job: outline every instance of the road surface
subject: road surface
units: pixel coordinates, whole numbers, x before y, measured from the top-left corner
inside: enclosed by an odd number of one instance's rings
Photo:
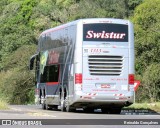
[[[22,121],[23,123],[29,120],[30,121],[37,121],[37,124],[40,123],[39,125],[43,124],[42,125],[41,127],[45,127],[46,128],[45,126],[47,122],[51,124],[47,126],[47,128],[52,126],[50,125],[53,125],[57,127],[67,128],[66,127],[72,128],[73,127],[79,128],[83,126],[83,128],[90,128],[91,126],[94,128],[102,128],[107,127],[111,128],[115,127],[116,128],[118,126],[119,128],[123,127],[127,128],[131,126],[127,124],[132,124],[131,127],[142,127],[144,126],[149,128],[150,127],[160,127],[160,113],[155,113],[148,110],[123,110],[122,109],[121,114],[107,114],[101,113],[101,111],[96,109],[94,113],[85,113],[81,110],[77,110],[76,112],[64,112],[53,110],[42,110],[40,105],[11,105],[9,110],[0,110],[0,120],[12,120],[12,121],[16,120],[15,122],[18,120]],[[150,126],[147,124],[144,125],[143,123],[148,123],[146,122],[150,122],[154,124],[155,125]],[[84,124],[82,126],[78,125],[80,124]],[[17,124],[15,123],[11,122],[15,125]],[[40,128],[40,126],[37,126],[37,128]],[[3,126],[1,124],[0,128]],[[159,124],[157,126],[156,122],[157,123]],[[59,124],[63,123],[62,124],[62,125]],[[102,124],[102,125],[99,124],[103,123]],[[14,127],[17,128],[17,126]],[[121,123],[123,122],[124,124]],[[27,126],[22,126],[25,127]]]

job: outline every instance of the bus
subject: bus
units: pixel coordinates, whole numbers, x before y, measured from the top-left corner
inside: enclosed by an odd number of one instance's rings
[[[133,25],[130,21],[121,19],[105,18],[90,18],[88,19],[82,19],[74,21],[46,30],[40,34],[37,51],[35,55],[30,58],[30,70],[35,69],[36,89],[35,99],[36,103],[41,104],[43,109],[49,109],[56,108],[62,111],[74,111],[78,108],[80,108],[87,112],[91,112],[95,109],[101,109],[102,112],[107,113],[120,113],[123,107],[131,105],[135,101],[134,78],[134,36]]]

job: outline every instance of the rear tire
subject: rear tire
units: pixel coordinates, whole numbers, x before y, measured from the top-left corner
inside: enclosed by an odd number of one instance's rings
[[[41,94],[41,99],[42,109],[45,110],[46,110],[46,105],[45,101],[47,101],[45,99],[46,95],[45,90],[44,88],[42,95]],[[43,101],[42,102],[42,100],[43,100]]]
[[[45,100],[44,96],[41,96],[41,101],[42,109],[45,110],[46,110],[46,107]],[[43,100],[43,101],[42,102],[42,100]]]
[[[60,101],[61,111],[64,112],[71,112],[75,111],[75,108],[71,107],[69,104],[69,99],[68,95],[69,95],[67,88],[66,88],[62,91],[60,91]]]
[[[46,105],[44,101],[43,101],[42,105],[42,109],[45,110],[46,110]]]
[[[74,112],[76,109],[72,107],[71,108],[71,104],[70,106],[69,104],[68,91],[67,94],[65,98],[65,106],[66,112]]]
[[[75,110],[75,108],[73,108],[69,105],[67,105],[66,108],[66,112],[74,112]]]
[[[60,101],[61,111],[64,112],[66,111],[65,104],[64,95],[64,91],[61,91],[60,94]]]
[[[46,105],[46,110],[52,110],[52,106],[47,104]]]

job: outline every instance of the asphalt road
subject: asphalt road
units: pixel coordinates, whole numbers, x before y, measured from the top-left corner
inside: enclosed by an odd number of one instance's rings
[[[118,126],[119,128],[124,127],[128,128],[129,127],[142,127],[144,126],[149,128],[152,127],[160,127],[160,113],[156,113],[149,110],[123,110],[122,109],[121,114],[107,114],[101,113],[101,111],[96,109],[94,113],[85,113],[81,110],[80,109],[75,112],[64,112],[53,110],[42,110],[40,105],[11,105],[9,110],[0,110],[0,124],[2,124],[2,120],[11,120],[13,124],[16,125],[16,120],[17,121],[21,121],[23,125],[28,121],[33,121],[29,124],[35,124],[33,123],[40,125],[42,124],[42,126],[37,126],[37,128],[44,127],[51,127],[51,125],[53,125],[57,127],[67,127],[71,128],[74,127],[78,128],[81,127],[86,128],[84,127],[89,128],[92,126],[94,128],[101,128],[107,127],[111,128],[116,127]],[[143,124],[148,122],[152,122],[152,126],[150,126],[147,124]],[[47,123],[51,124],[47,126],[43,126],[47,124]],[[0,128],[5,126],[0,125]],[[16,128],[20,126],[15,126],[15,128]],[[22,126],[24,127],[22,128],[27,127],[27,126]],[[14,119],[15,123],[13,123]],[[156,124],[158,121],[158,125]],[[153,125],[153,123],[155,124],[157,125]],[[83,124],[81,125],[78,124]],[[36,127],[35,125],[34,128]]]

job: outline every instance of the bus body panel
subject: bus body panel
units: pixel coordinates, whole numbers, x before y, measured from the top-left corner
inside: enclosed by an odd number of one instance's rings
[[[38,47],[38,51],[40,64],[39,66],[40,70],[38,74],[37,85],[39,91],[37,94],[40,101],[43,96],[47,105],[60,105],[60,95],[61,91],[67,91],[68,104],[73,107],[94,107],[94,108],[111,106],[118,107],[122,107],[126,105],[132,104],[134,101],[134,85],[129,83],[130,78],[128,77],[134,75],[134,41],[133,24],[127,20],[101,18],[95,19],[84,19],[65,24],[58,27],[47,30],[43,32],[40,36]],[[54,80],[47,77],[47,81],[42,81],[43,75],[46,70],[46,74],[52,75],[51,71],[49,67],[53,67],[53,71],[59,76]],[[59,67],[57,68],[58,72],[55,72],[55,66]],[[46,57],[46,64],[44,63],[45,61],[42,56]],[[44,71],[41,69],[44,68]],[[45,94],[45,98],[43,95]]]
[[[82,51],[82,71],[80,71],[81,68],[78,68],[79,72],[77,73],[82,73],[83,80],[82,85],[82,89],[78,88],[80,89],[75,90],[77,97],[76,101],[80,103],[76,106],[80,106],[93,105],[91,104],[92,102],[95,106],[99,106],[99,102],[102,106],[105,105],[111,104],[113,103],[118,105],[120,104],[123,106],[129,102],[129,103],[133,103],[134,101],[134,94],[133,85],[129,85],[128,82],[128,78],[129,74],[134,74],[134,49],[133,30],[133,26],[130,22],[126,21],[118,21],[120,20],[112,21],[105,21],[104,19],[103,23],[110,22],[108,23],[122,24],[127,26],[128,28],[128,41],[122,42],[117,42],[113,40],[109,41],[97,41],[91,40],[87,41],[83,41]],[[118,59],[116,60],[118,64],[122,63],[121,74],[117,76],[115,75],[117,74],[109,75],[111,74],[103,75],[104,72],[100,72],[103,74],[96,74],[94,69],[95,63],[99,64],[102,62],[97,62],[99,58],[100,59],[104,58],[107,57],[111,57],[111,59]],[[101,22],[98,21],[83,21],[82,25],[87,23],[92,24],[96,24]],[[91,75],[90,72],[92,70],[95,75]],[[102,66],[101,70],[103,71],[103,64],[98,66]],[[91,32],[92,31],[97,28],[93,28],[95,29],[91,29]],[[122,62],[118,62],[121,58]],[[96,33],[91,33],[94,34],[99,34],[98,32]],[[87,103],[89,104],[84,104],[83,102]],[[79,47],[79,51],[81,50]],[[113,72],[111,73],[115,73],[117,72]],[[119,58],[114,58],[117,57]],[[88,68],[91,67],[90,69]]]

